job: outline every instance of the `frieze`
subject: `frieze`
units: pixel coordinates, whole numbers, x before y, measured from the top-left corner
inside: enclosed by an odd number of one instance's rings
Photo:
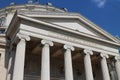
[[[85,45],[87,46],[96,48],[101,49],[107,51],[105,50],[113,52],[118,53],[116,51],[118,50],[116,49],[115,49],[102,45],[95,43],[83,40],[76,38],[64,35],[56,33],[50,32],[49,31],[48,36],[61,39],[66,41],[70,41],[71,42],[80,44]]]

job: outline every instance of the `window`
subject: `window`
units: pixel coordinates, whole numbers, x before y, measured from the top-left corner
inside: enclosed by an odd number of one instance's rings
[[[0,27],[4,27],[5,25],[6,18],[5,17],[1,17],[0,20]]]
[[[5,32],[5,28],[0,28],[0,34],[4,34]]]

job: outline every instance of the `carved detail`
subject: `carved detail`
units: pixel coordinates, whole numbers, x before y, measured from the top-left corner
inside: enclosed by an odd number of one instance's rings
[[[44,45],[45,44],[50,44],[48,45],[53,46],[53,42],[48,40],[43,40],[40,42]]]
[[[85,48],[83,52],[85,53],[83,54],[88,54],[93,55],[93,54],[92,50],[86,49]]]
[[[64,45],[64,49],[69,49],[73,51],[75,50],[73,46],[69,45]]]
[[[120,61],[120,56],[115,56],[115,60],[117,61]]]
[[[30,37],[28,35],[17,33],[17,37],[20,39],[25,39],[26,41],[30,41]]]
[[[100,55],[103,59],[103,57],[108,58],[110,57],[105,53],[101,53]]]

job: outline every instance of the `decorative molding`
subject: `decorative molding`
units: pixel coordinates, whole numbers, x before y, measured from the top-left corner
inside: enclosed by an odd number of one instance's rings
[[[115,56],[115,60],[117,61],[120,61],[120,56]]]
[[[45,44],[49,44],[47,45],[53,46],[53,42],[48,40],[43,40],[40,42],[44,45]]]
[[[25,39],[26,41],[30,41],[30,37],[27,35],[19,33],[17,33],[17,37],[20,39]]]
[[[65,49],[69,49],[73,51],[76,49],[72,46],[70,45],[66,45],[65,43],[64,48]]]
[[[39,11],[46,10],[47,12],[53,10],[55,12],[66,12],[62,9],[56,8],[52,6],[43,5],[29,4],[25,4],[23,5],[19,5],[9,6],[3,9],[0,9],[0,15],[6,13],[8,13],[14,10],[25,10],[23,9],[28,10],[30,9],[31,12],[31,9],[35,9],[34,8],[38,10]],[[24,14],[24,13],[23,12],[23,14]]]
[[[109,56],[105,53],[100,53],[100,55],[102,58],[106,57],[104,58],[109,58]]]
[[[62,13],[54,12],[54,10],[51,14],[51,12],[43,11],[31,11],[21,10],[17,12],[19,13],[17,14],[21,14],[32,15],[30,16],[35,15],[33,16],[38,15],[60,15],[64,16],[62,15],[71,16],[78,16],[78,14],[76,13],[64,13],[66,12]]]
[[[83,50],[84,54],[86,54],[93,55],[93,54],[92,50],[86,49]]]

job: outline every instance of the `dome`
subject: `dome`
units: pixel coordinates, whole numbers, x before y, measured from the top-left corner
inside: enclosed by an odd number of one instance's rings
[[[37,12],[60,12],[58,13],[62,12],[60,13],[64,12],[68,11],[67,10],[63,8],[64,9],[57,8],[51,5],[47,4],[48,5],[34,4],[26,4],[22,5],[12,5],[2,9],[0,9],[0,16],[1,16],[7,13],[12,10],[17,10],[19,12],[24,11],[22,12],[27,11],[34,12],[32,11]]]
[[[19,14],[28,15],[26,14],[32,15],[34,15],[38,14],[37,15],[43,14],[47,14],[56,13],[54,14],[59,13],[66,13],[67,10],[64,8],[63,9],[57,8],[53,6],[52,5],[51,3],[45,4],[47,5],[38,4],[34,4],[30,3],[21,5],[15,5],[15,3],[11,3],[10,6],[6,7],[2,9],[0,9],[0,30],[6,26],[5,24],[6,18],[7,15],[12,12],[13,13],[17,12]]]

